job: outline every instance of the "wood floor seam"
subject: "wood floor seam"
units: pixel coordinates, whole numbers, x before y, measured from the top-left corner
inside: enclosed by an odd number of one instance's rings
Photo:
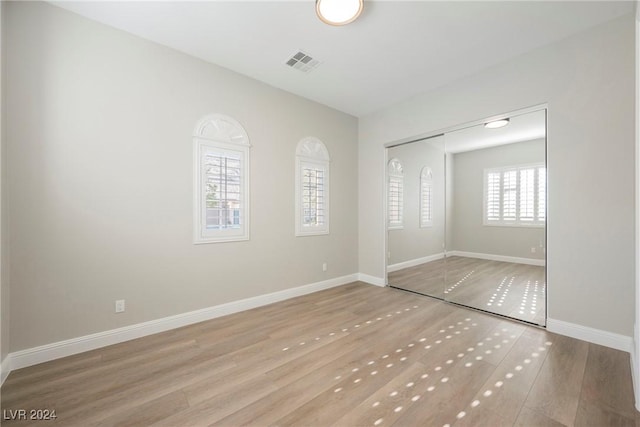
[[[42,422],[18,417],[22,410],[54,408],[58,418],[50,424],[69,426],[141,426],[172,427],[210,425],[223,426],[388,426],[546,426],[627,425],[640,419],[634,405],[628,354],[552,333],[545,330],[390,288],[376,288],[357,282],[350,284],[120,344],[12,372],[3,387],[0,397],[6,426],[40,426]]]

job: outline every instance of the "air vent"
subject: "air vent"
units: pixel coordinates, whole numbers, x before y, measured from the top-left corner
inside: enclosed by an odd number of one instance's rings
[[[286,61],[286,65],[293,68],[303,72],[308,73],[317,67],[321,62],[313,58],[308,54],[302,51],[298,51],[293,55]]]

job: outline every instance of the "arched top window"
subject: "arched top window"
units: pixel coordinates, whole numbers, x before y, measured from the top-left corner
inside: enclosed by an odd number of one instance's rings
[[[201,119],[197,124],[194,130],[194,138],[200,138],[218,142],[246,146],[250,146],[248,135],[242,125],[233,118],[219,114],[212,114]]]
[[[404,180],[402,163],[399,159],[393,158],[388,163],[388,229],[399,229],[403,227],[403,202]]]
[[[246,131],[235,119],[219,114],[213,114],[200,120],[194,129],[194,181],[195,187],[194,196],[194,244],[249,240],[249,165],[250,143]]]
[[[398,176],[402,177],[403,175],[403,168],[402,164],[400,160],[396,158],[394,158],[389,161],[388,166],[388,174],[394,176]]]
[[[424,180],[432,180],[433,178],[433,173],[431,169],[431,168],[425,166],[425,167],[422,168],[421,175],[421,179]]]
[[[328,150],[322,141],[314,137],[307,137],[299,141],[296,150],[296,192],[295,196],[296,236],[303,236],[329,234],[329,169],[330,159]]]
[[[330,161],[329,153],[326,147],[322,141],[317,138],[313,137],[306,137],[299,141],[296,150],[296,156],[307,159],[319,161]]]
[[[420,177],[420,228],[431,227],[433,224],[433,172],[431,168],[425,166],[422,169]]]

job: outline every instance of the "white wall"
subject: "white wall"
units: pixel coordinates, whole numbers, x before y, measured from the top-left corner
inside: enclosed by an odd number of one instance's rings
[[[1,1],[0,6],[0,366],[5,367],[4,363],[9,350],[9,287],[7,262],[8,264],[7,225],[8,225],[6,212],[7,208],[6,199],[7,194],[6,187],[7,181],[5,176],[7,171],[5,150],[6,150],[5,139],[4,115],[6,111],[4,104],[3,92],[4,88],[4,68],[6,64],[4,60],[4,50],[3,46],[4,40],[3,33],[5,29],[4,20],[4,10],[6,3]],[[0,372],[0,380],[4,378],[5,372]]]
[[[548,164],[549,194],[548,257],[549,317],[555,319],[632,337],[634,314],[634,54],[634,19],[630,14],[562,41],[534,51],[470,77],[362,118],[359,123],[359,266],[362,273],[381,278],[384,273],[383,207],[384,143],[548,102]]]
[[[635,132],[636,141],[635,146],[636,153],[635,158],[635,172],[636,194],[635,216],[636,224],[635,237],[636,241],[635,252],[635,265],[636,269],[635,284],[635,312],[634,335],[634,345],[631,354],[631,367],[635,396],[635,403],[636,409],[640,410],[640,362],[639,358],[640,354],[640,0],[636,0],[635,36],[636,47],[635,48],[635,81],[636,85],[635,96],[636,103],[635,120],[636,125]]]
[[[545,256],[543,249],[545,241],[545,227],[515,227],[487,226],[483,225],[484,189],[484,169],[538,163],[545,164],[545,143],[544,138],[454,154],[450,155],[453,159],[452,165],[455,185],[451,185],[453,189],[453,202],[446,206],[451,210],[452,245],[446,249],[449,250],[543,260]],[[536,248],[536,252],[532,253],[530,248]]]
[[[45,3],[13,2],[6,4],[7,42],[6,128],[9,162],[11,352],[350,274],[357,273],[357,119],[227,70],[88,20]],[[214,112],[234,117],[246,128],[251,142],[251,241],[203,245],[192,244],[192,132],[198,119]],[[296,143],[305,136],[319,137],[331,154],[331,235],[294,238],[294,164]],[[114,300],[126,299],[127,312],[114,315]],[[328,272],[322,272],[322,262],[328,262]]]

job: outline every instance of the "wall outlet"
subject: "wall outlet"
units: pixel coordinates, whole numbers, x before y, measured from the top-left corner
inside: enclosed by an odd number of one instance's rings
[[[536,253],[536,247],[531,247],[531,253]]]
[[[392,258],[391,257],[391,252],[389,251],[387,255],[388,259]]]
[[[326,262],[322,264],[322,271],[325,272],[326,272],[328,267]]]
[[[116,300],[115,303],[115,311],[116,313],[120,313],[125,311],[125,300]]]

